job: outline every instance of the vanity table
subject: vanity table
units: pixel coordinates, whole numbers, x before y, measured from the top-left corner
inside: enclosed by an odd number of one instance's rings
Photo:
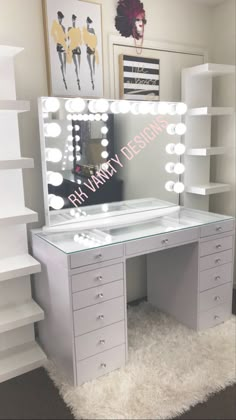
[[[130,214],[120,218],[111,218],[102,222],[99,227],[95,224],[88,229],[82,227],[78,228],[72,225],[63,232],[34,231],[32,235],[33,256],[41,263],[42,272],[35,275],[34,289],[36,299],[45,312],[45,320],[39,323],[38,331],[40,343],[50,359],[54,361],[70,383],[76,386],[124,366],[128,359],[126,279],[126,261],[140,255],[147,255],[147,298],[149,303],[160,310],[169,314],[188,327],[197,331],[213,327],[231,317],[233,281],[234,218],[172,205],[158,209]]]

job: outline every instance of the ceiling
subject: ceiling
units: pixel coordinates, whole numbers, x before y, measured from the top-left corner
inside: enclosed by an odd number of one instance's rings
[[[191,0],[199,3],[205,4],[209,6],[214,6],[219,5],[219,4],[224,2],[226,0]]]

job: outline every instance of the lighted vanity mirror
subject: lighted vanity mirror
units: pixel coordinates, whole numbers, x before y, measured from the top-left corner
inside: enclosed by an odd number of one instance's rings
[[[187,111],[185,104],[141,101],[86,100],[81,98],[44,98],[39,99],[39,109],[45,209],[47,226],[63,225],[90,219],[94,220],[111,216],[157,209],[179,204],[179,195],[184,189],[179,179],[185,169],[180,162],[185,149],[180,139],[187,129],[181,121],[183,114]]]

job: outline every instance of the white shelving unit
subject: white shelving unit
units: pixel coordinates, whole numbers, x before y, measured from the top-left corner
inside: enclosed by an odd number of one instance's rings
[[[212,118],[228,118],[234,114],[234,109],[230,107],[216,107],[212,105],[213,77],[224,77],[235,73],[235,66],[207,63],[205,64],[182,70],[182,99],[188,106],[188,112],[185,121],[187,125],[187,132],[184,137],[184,141],[186,146],[186,154],[184,158],[184,162],[186,169],[183,179],[186,186],[185,194],[183,194],[181,203],[187,207],[203,210],[209,210],[209,195],[223,193],[230,191],[229,185],[211,181],[211,160],[213,156],[221,155],[225,154],[227,150],[224,146],[224,139],[222,139],[222,146],[216,147],[212,146]]]
[[[26,224],[39,220],[37,213],[25,207],[22,169],[34,168],[33,158],[21,158],[18,122],[18,113],[30,111],[30,102],[16,100],[14,65],[14,56],[23,50],[15,47],[0,46],[0,128],[1,132],[0,145],[0,191],[1,197],[0,220],[0,382],[4,381],[38,367],[47,359],[45,355],[35,340],[34,323],[40,321],[44,318],[44,312],[32,298],[30,279],[30,275],[41,271],[40,264],[32,257],[28,253],[27,233]]]

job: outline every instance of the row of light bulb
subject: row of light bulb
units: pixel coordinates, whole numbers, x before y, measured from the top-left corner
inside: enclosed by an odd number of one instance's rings
[[[177,175],[182,175],[184,173],[186,168],[185,168],[184,164],[180,163],[174,164],[176,163],[170,162],[166,164],[165,169],[167,173],[172,174],[170,173],[175,173]]]
[[[107,244],[112,242],[112,239],[110,235],[106,235],[103,241],[100,240],[92,236],[85,233],[80,233],[82,234],[78,234],[74,235],[74,242],[79,243],[82,245],[86,245],[95,246]]]
[[[184,192],[185,188],[184,184],[181,182],[168,181],[165,185],[165,189],[169,192],[174,192],[178,194],[180,194]]]
[[[172,155],[176,154],[178,156],[184,155],[186,151],[186,146],[184,144],[180,143],[177,144],[171,143],[166,146],[166,153]]]
[[[95,121],[99,122],[100,121],[107,122],[109,118],[109,115],[106,113],[102,114],[72,114],[68,114],[67,116],[67,120],[70,121]]]
[[[187,105],[183,103],[175,103],[177,104],[162,102],[156,102],[156,103],[144,101],[142,102],[131,102],[126,100],[114,101],[112,102],[105,99],[100,99],[96,100],[90,100],[88,103],[88,110],[93,114],[97,114],[99,113],[104,114],[109,112],[109,111],[115,114],[121,113],[125,114],[130,112],[136,115],[138,114],[167,115],[165,114],[174,115],[182,115],[186,114],[187,110]],[[81,98],[75,98],[65,101],[65,108],[68,113],[82,113],[86,108],[86,101]],[[57,112],[60,107],[60,101],[56,98],[47,98],[43,100],[43,112],[47,113],[52,112]]]

